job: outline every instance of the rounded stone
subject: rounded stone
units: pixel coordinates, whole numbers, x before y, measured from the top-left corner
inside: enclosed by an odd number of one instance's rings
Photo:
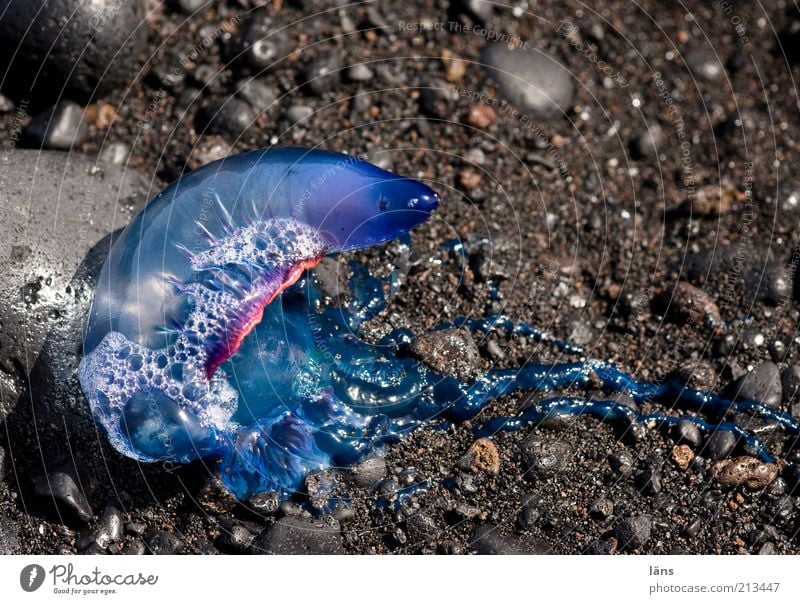
[[[337,528],[328,524],[323,520],[309,519],[297,517],[284,517],[260,534],[253,542],[252,549],[258,553],[267,553],[288,555],[295,554],[344,554],[342,536]]]
[[[783,399],[782,379],[780,371],[777,365],[771,362],[765,362],[758,365],[751,371],[734,382],[730,388],[732,398],[740,401],[753,400],[758,401],[772,407],[779,405]]]
[[[648,516],[644,515],[638,515],[626,519],[617,524],[614,529],[614,534],[618,540],[620,548],[624,550],[629,550],[642,548],[650,541],[652,530],[652,522]]]
[[[555,59],[541,51],[492,43],[483,48],[481,55],[481,61],[489,77],[496,82],[502,95],[524,113],[529,113],[532,117],[544,119],[558,116],[569,112],[574,96],[574,86],[570,72]]]
[[[102,96],[118,87],[126,88],[139,70],[146,41],[148,27],[145,20],[142,0],[94,0],[90,2],[79,0],[62,0],[46,2],[42,0],[0,0],[0,69],[9,71],[3,82],[3,92],[18,98],[29,98],[46,105],[59,100],[63,96],[79,102]]]
[[[130,169],[101,163],[81,154],[17,149],[9,155],[0,176],[0,204],[10,208],[13,200],[30,200],[25,212],[8,212],[0,224],[0,321],[4,326],[0,336],[0,366],[17,369],[12,373],[0,372],[0,421],[22,392],[22,383],[28,382],[33,400],[62,400],[77,367],[85,321],[91,302],[95,279],[108,248],[109,233],[123,227],[149,196],[150,179]],[[36,362],[41,357],[47,361]]]

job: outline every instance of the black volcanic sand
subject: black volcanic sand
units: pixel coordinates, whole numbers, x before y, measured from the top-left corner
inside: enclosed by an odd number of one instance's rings
[[[754,393],[796,413],[792,388],[781,391],[774,373],[800,363],[797,348],[798,302],[793,293],[793,253],[800,242],[800,186],[791,166],[798,164],[797,93],[800,19],[775,1],[767,11],[745,2],[726,14],[720,3],[690,2],[691,13],[666,2],[598,2],[590,9],[571,3],[530,2],[529,14],[481,9],[478,2],[379,2],[338,9],[333,2],[268,2],[266,32],[286,28],[276,41],[280,63],[261,72],[239,54],[251,8],[244,0],[185,13],[171,5],[147,4],[146,66],[87,107],[88,134],[72,151],[93,155],[119,141],[131,147],[128,166],[154,179],[153,192],[183,172],[225,154],[273,144],[315,146],[368,155],[398,173],[423,179],[442,194],[441,210],[414,233],[414,260],[403,289],[367,330],[370,338],[402,325],[422,334],[446,318],[500,311],[584,346],[586,357],[611,360],[640,379],[661,380],[676,373],[690,374],[693,386],[722,392],[755,367],[774,378],[751,385]],[[337,473],[335,491],[351,500],[332,514],[309,515],[318,501],[307,496],[279,506],[268,498],[240,506],[204,482],[212,469],[199,462],[182,468],[138,464],[115,453],[91,422],[73,374],[62,389],[33,384],[39,396],[20,398],[0,429],[0,444],[6,452],[0,491],[0,546],[5,553],[254,551],[380,553],[799,553],[797,473],[782,462],[770,484],[730,486],[715,481],[711,457],[746,454],[719,441],[687,443],[694,461],[679,467],[676,434],[579,418],[494,436],[477,464],[463,458],[475,439],[473,428],[496,415],[511,414],[541,398],[515,394],[496,401],[470,423],[425,428],[385,450],[385,465],[373,461],[357,475]],[[574,96],[555,80],[567,112],[523,118],[503,104],[504,90],[481,69],[481,51],[497,31],[561,61],[573,79]],[[484,368],[576,359],[542,343],[500,332],[476,339]],[[240,91],[225,119],[212,116],[250,74],[268,88],[255,111]],[[787,461],[800,457],[787,437],[767,423],[740,416]],[[42,491],[44,465],[74,497],[58,507]],[[478,242],[470,264],[441,245],[453,237]],[[330,67],[322,85],[300,86],[315,59]],[[395,506],[396,488],[427,482],[433,487]],[[0,113],[4,141],[19,124],[17,112]],[[645,132],[660,125],[655,155]],[[361,257],[380,266],[383,252],[371,250]],[[452,20],[465,27],[415,27]],[[496,100],[493,115],[476,95]],[[367,62],[371,75],[347,66]],[[685,414],[653,404],[646,410]],[[23,380],[19,367],[1,368]]]

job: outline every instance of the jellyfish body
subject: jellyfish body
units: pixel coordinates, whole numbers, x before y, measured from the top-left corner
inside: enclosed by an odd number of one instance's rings
[[[233,416],[239,405],[237,388],[222,367],[264,317],[265,309],[324,255],[375,245],[398,237],[425,220],[438,205],[438,195],[422,183],[390,173],[362,160],[329,151],[289,148],[251,152],[217,161],[182,177],[153,199],[115,241],[100,275],[88,323],[79,377],[94,416],[118,451],[143,461],[184,461],[220,454],[231,446],[249,446]],[[268,376],[262,375],[259,384],[263,416],[252,418],[254,422],[271,422],[288,411],[285,402],[294,396],[292,388],[275,391]],[[289,354],[307,355],[300,333],[289,333]],[[287,425],[284,440],[291,440],[291,421],[263,427],[266,434]],[[283,331],[287,324],[275,325],[271,314],[265,324]],[[276,372],[289,372],[285,365]],[[291,379],[274,383],[288,385]]]

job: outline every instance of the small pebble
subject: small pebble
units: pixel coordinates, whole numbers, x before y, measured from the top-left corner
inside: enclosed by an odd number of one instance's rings
[[[682,325],[688,324],[714,326],[720,324],[721,320],[719,308],[711,296],[703,290],[685,282],[679,282],[670,293],[671,297],[668,302],[668,314],[671,319]]]
[[[406,530],[409,539],[414,543],[423,543],[436,541],[439,531],[435,521],[429,515],[422,513],[418,513],[409,517],[405,520]]]
[[[501,94],[513,103],[521,111],[536,119],[546,119],[563,115],[571,109],[575,88],[572,75],[558,60],[537,49],[513,48],[501,43],[488,43],[482,51],[480,61],[490,78],[496,82]]]
[[[506,536],[501,533],[499,528],[493,524],[486,523],[479,526],[470,538],[470,544],[480,555],[511,555],[534,554],[549,554],[552,548],[545,542],[536,538],[527,538],[523,536]]]
[[[249,548],[254,538],[252,534],[245,527],[238,524],[234,524],[228,528],[223,528],[219,536],[216,540],[217,546],[221,549],[234,552],[244,552]]]
[[[694,422],[685,419],[679,421],[674,428],[674,438],[679,444],[684,443],[695,449],[700,446],[702,442],[702,436],[700,430]]]
[[[348,67],[345,71],[345,76],[349,81],[356,82],[365,82],[371,80],[374,76],[372,71],[365,63],[358,63]]]
[[[139,539],[134,539],[125,545],[121,550],[121,554],[126,555],[143,555],[147,552],[147,547],[143,541]]]
[[[427,85],[420,88],[420,92],[419,103],[421,112],[427,117],[439,119],[447,119],[451,114],[455,98],[451,85],[442,80],[434,79]]]
[[[34,117],[24,130],[26,138],[36,145],[46,149],[69,150],[85,141],[88,134],[88,127],[81,107],[72,101],[66,100],[61,100],[52,108]]]
[[[266,110],[276,102],[277,98],[277,94],[273,89],[257,79],[252,78],[239,80],[235,85],[237,95],[246,100],[258,114]]]
[[[32,478],[35,495],[47,499],[72,512],[79,519],[84,522],[90,522],[94,517],[93,512],[79,480],[73,465],[69,458],[64,455],[57,455],[48,462],[45,470],[34,473]]]
[[[720,460],[712,466],[712,476],[722,487],[734,487],[742,485],[751,490],[761,490],[771,483],[777,476],[778,469],[775,464],[762,462],[755,458],[742,456],[726,460]]]
[[[475,104],[470,106],[467,116],[467,123],[479,129],[485,129],[492,125],[497,120],[497,115],[495,111],[490,105],[482,104]]]
[[[127,143],[120,141],[114,141],[103,146],[98,156],[99,161],[102,163],[114,165],[122,165],[126,163],[130,154],[131,147]]]
[[[661,492],[662,488],[661,473],[661,461],[657,459],[648,459],[645,463],[643,469],[634,477],[634,482],[640,492],[645,495],[654,496]]]
[[[323,520],[294,517],[283,517],[255,538],[250,549],[256,553],[265,553],[291,555],[343,554],[344,550],[342,537],[338,529],[338,522],[334,525]]]
[[[0,113],[9,113],[15,109],[15,105],[12,99],[11,99],[0,92]]]
[[[686,213],[696,218],[716,218],[728,212],[734,206],[736,202],[744,199],[743,195],[740,195],[735,183],[729,180],[724,180],[719,184],[713,184],[699,187],[683,206]]]
[[[500,455],[493,441],[487,438],[480,438],[473,442],[465,454],[458,463],[458,467],[465,471],[470,471],[474,473],[486,472],[493,475],[499,474],[500,470]]]
[[[589,513],[595,518],[604,519],[608,518],[614,514],[614,504],[609,498],[601,498],[592,503],[589,509]]]
[[[664,144],[664,131],[658,123],[650,124],[635,138],[631,142],[630,146],[633,157],[637,159],[648,159],[658,157],[658,150],[662,148]]]
[[[278,511],[280,504],[280,500],[277,493],[271,491],[255,494],[248,498],[245,502],[246,506],[257,514],[273,514]]]
[[[714,49],[703,46],[689,50],[685,55],[685,59],[686,65],[694,77],[711,82],[721,79],[725,72],[724,68]]]
[[[468,381],[476,376],[481,371],[482,365],[480,353],[469,330],[457,328],[449,328],[423,333],[413,339],[409,351],[412,355],[433,369],[439,374],[451,376],[462,381]]]
[[[552,442],[541,442],[535,434],[524,440],[521,446],[522,458],[522,466],[527,478],[531,479],[551,477],[566,470],[572,461],[573,451],[569,444],[560,441]]]
[[[735,435],[728,431],[716,430],[707,438],[706,443],[701,452],[702,455],[712,460],[718,460],[729,456],[737,444],[737,439]]]
[[[306,88],[317,96],[322,96],[327,92],[335,89],[340,77],[341,62],[333,52],[328,52],[318,56],[305,65],[302,74],[302,79]]]
[[[790,365],[781,372],[782,400],[785,405],[792,405],[800,400],[800,366],[796,365]]]
[[[608,458],[609,465],[614,472],[624,477],[630,477],[633,471],[633,461],[630,455],[626,452],[623,451],[618,453],[610,455]]]
[[[771,362],[763,362],[730,386],[730,393],[732,398],[739,401],[752,400],[759,401],[774,408],[781,403],[783,396],[781,373],[777,365]]]
[[[124,524],[124,529],[126,533],[135,536],[142,536],[145,532],[147,527],[144,523],[134,522],[129,522]]]
[[[286,28],[278,27],[263,11],[259,11],[254,14],[245,27],[244,33],[241,39],[243,58],[248,65],[259,73],[269,72],[282,63],[282,59],[291,51],[291,40]]]
[[[691,448],[685,444],[681,444],[673,447],[671,454],[671,458],[677,467],[684,471],[688,469],[694,459],[695,455]]]
[[[145,539],[145,543],[149,551],[155,555],[171,555],[179,553],[184,548],[184,542],[178,537],[170,533],[159,530],[149,532]]]
[[[293,125],[306,120],[312,116],[314,112],[313,108],[303,105],[295,105],[290,106],[286,113],[287,120]]]
[[[652,528],[652,521],[647,515],[638,515],[626,519],[617,524],[614,528],[614,535],[618,539],[620,549],[629,550],[639,549],[645,547],[651,538]]]
[[[387,468],[385,460],[380,457],[372,457],[364,460],[351,467],[347,473],[347,478],[359,487],[370,487],[374,485],[385,478],[387,474]]]
[[[230,97],[222,101],[214,102],[206,109],[205,114],[207,121],[207,129],[208,133],[224,135],[231,141],[238,140],[247,133],[253,123],[255,116],[249,104],[235,97]]]

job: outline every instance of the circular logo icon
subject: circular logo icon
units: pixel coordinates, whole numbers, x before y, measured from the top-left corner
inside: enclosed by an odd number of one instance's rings
[[[45,577],[45,571],[43,567],[37,564],[30,564],[23,568],[20,574],[20,584],[23,590],[27,592],[33,592],[40,588],[44,581]]]

